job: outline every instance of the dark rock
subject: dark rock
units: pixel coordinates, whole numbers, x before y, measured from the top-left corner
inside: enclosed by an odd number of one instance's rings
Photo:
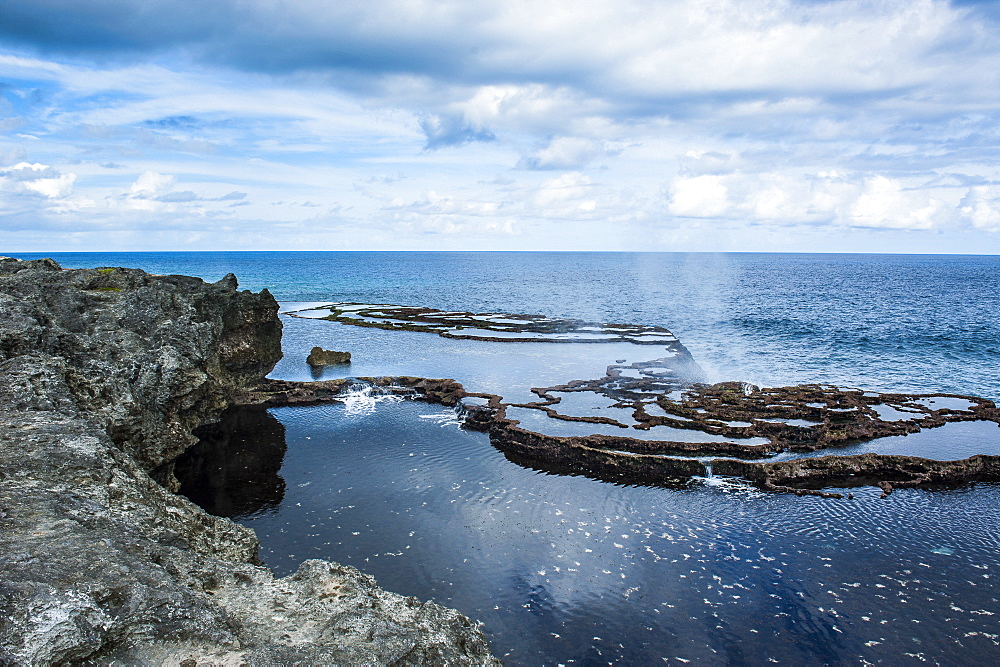
[[[270,664],[397,663],[495,664],[480,630],[459,612],[384,591],[371,578],[354,569],[320,561],[306,561],[294,575],[279,580],[256,562],[258,542],[252,531],[207,513],[153,480],[151,473],[170,485],[176,456],[196,440],[193,429],[217,418],[234,393],[247,393],[280,357],[280,327],[275,300],[267,293],[240,292],[232,275],[214,284],[179,276],[154,276],[132,269],[61,270],[51,259],[26,262],[0,257],[0,633],[0,664],[120,663]]]
[[[61,271],[53,260],[18,261],[7,258],[0,260],[0,361],[42,355],[47,366],[61,368],[57,373],[69,389],[64,398],[96,423],[147,472],[169,462],[197,440],[190,432],[225,408],[230,393],[252,384],[269,371],[280,357],[281,324],[276,318],[277,306],[271,294],[236,290],[236,279],[231,275],[214,284],[183,276],[152,276],[140,270],[115,268]],[[52,392],[39,391],[22,394],[38,401],[52,400]]]
[[[524,342],[569,343],[602,343],[628,341],[634,344],[663,346],[675,352],[688,353],[669,330],[658,326],[600,323],[535,315],[504,313],[479,313],[437,310],[432,308],[381,304],[380,305],[352,303],[325,304],[321,309],[329,312],[323,319],[354,326],[435,333],[447,338],[509,343]],[[585,331],[589,333],[600,332],[598,337],[574,335]],[[296,313],[303,311],[291,311],[290,316],[302,317]]]
[[[826,487],[853,488],[870,485],[881,488],[883,498],[888,496],[894,488],[929,487],[960,484],[979,481],[1000,481],[1000,456],[978,455],[955,461],[940,461],[911,456],[869,454],[847,456],[829,456],[773,462],[758,462],[718,459],[711,461],[717,474],[742,476],[764,490],[780,492],[793,492],[801,490],[812,495],[825,495],[820,489]]]
[[[310,366],[323,366],[343,364],[347,364],[351,362],[351,352],[345,352],[326,350],[320,347],[316,346],[311,351],[306,360]]]

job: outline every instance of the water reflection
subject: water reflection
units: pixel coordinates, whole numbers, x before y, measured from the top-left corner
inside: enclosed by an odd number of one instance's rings
[[[195,432],[202,439],[176,461],[175,474],[181,485],[179,492],[214,515],[234,518],[244,518],[276,508],[280,505],[285,493],[285,482],[279,473],[287,450],[284,425],[262,407],[232,408],[223,414],[219,423],[206,426]]]
[[[838,501],[761,493],[740,484],[684,483],[674,488],[617,485],[573,475],[544,475],[513,463],[490,445],[486,434],[461,430],[453,411],[412,401],[385,401],[373,410],[352,410],[346,405],[275,409],[271,413],[285,425],[288,448],[281,473],[289,482],[283,499],[275,508],[239,519],[261,537],[261,558],[279,574],[289,574],[306,558],[322,558],[353,565],[371,574],[387,589],[441,602],[483,622],[493,650],[508,664],[656,664],[683,660],[708,664],[835,664],[913,661],[991,663],[1000,655],[995,629],[998,515],[1000,486],[986,484],[945,491],[896,490],[888,500],[878,500],[879,489],[856,489],[855,499]],[[206,489],[220,489],[232,504],[233,485],[202,483]]]

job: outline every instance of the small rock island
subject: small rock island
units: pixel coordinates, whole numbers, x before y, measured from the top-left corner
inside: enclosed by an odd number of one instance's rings
[[[313,367],[319,367],[332,365],[349,364],[351,361],[351,353],[338,351],[326,350],[318,346],[314,346],[307,357],[306,363]]]

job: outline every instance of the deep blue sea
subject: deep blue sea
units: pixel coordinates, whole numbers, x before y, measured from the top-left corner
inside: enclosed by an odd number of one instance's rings
[[[281,576],[309,557],[339,561],[373,574],[385,588],[452,606],[482,622],[494,653],[511,665],[684,664],[1000,664],[1000,485],[983,483],[944,489],[897,489],[886,499],[873,487],[854,489],[854,498],[840,500],[762,493],[736,480],[705,477],[680,488],[619,485],[579,476],[552,475],[519,466],[492,447],[486,435],[462,429],[457,414],[447,408],[358,392],[342,404],[231,415],[220,435],[192,449],[182,478],[190,498],[257,531],[263,560]],[[233,271],[246,289],[268,288],[280,301],[389,303],[465,311],[531,314],[668,327],[684,343],[712,381],[745,380],[767,386],[819,382],[878,391],[948,392],[999,399],[1000,258],[987,256],[586,253],[316,253],[82,253],[49,255],[67,267],[127,266],[216,280]],[[283,315],[285,356],[272,376],[300,380],[315,377],[303,360],[312,345],[352,351],[354,362],[322,377],[408,374],[459,379],[471,388],[513,396],[604,370],[614,346],[457,341],[422,332],[370,329]],[[997,451],[1000,431],[986,421],[894,439],[890,451]],[[247,459],[261,465],[249,478],[242,472]]]
[[[493,310],[669,327],[715,381],[738,379],[768,386],[822,382],[868,389],[964,393],[1000,400],[1000,256],[825,254],[370,252],[169,252],[161,253],[17,253],[22,258],[52,257],[67,267],[130,266],[156,273],[178,273],[216,280],[233,271],[248,290],[269,289],[279,300],[302,301],[326,300],[415,305],[480,312]]]

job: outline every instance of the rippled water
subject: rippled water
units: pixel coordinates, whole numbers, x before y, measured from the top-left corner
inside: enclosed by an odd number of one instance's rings
[[[617,486],[584,478],[546,475],[509,463],[481,434],[460,429],[451,409],[396,399],[378,405],[369,397],[354,405],[274,409],[268,412],[284,427],[284,438],[270,438],[272,454],[283,462],[284,498],[245,509],[239,520],[261,535],[263,559],[281,574],[292,572],[303,559],[317,557],[351,564],[374,575],[387,588],[454,606],[484,623],[494,651],[510,664],[650,664],[684,659],[709,664],[762,664],[771,660],[799,664],[917,661],[919,656],[946,664],[987,664],[998,658],[997,616],[1000,612],[996,579],[1000,574],[1000,485],[933,491],[899,490],[880,501],[878,489],[859,489],[852,501],[762,494],[730,480],[696,480],[686,489]],[[279,433],[249,420],[255,432]],[[236,479],[234,492],[248,488]]]
[[[1000,428],[997,423],[989,421],[969,421],[951,423],[904,436],[889,436],[832,449],[796,454],[781,454],[767,460],[785,460],[793,458],[815,457],[833,454],[840,455],[852,455],[868,453],[915,456],[936,460],[948,461],[964,459],[979,454],[1000,455]]]
[[[303,559],[317,557],[348,563],[373,574],[386,588],[451,605],[483,623],[494,651],[510,664],[646,664],[690,660],[709,664],[899,662],[990,662],[1000,657],[996,618],[1000,608],[995,581],[1000,565],[1000,485],[983,484],[955,489],[898,490],[882,501],[876,488],[855,489],[851,501],[763,494],[735,480],[715,477],[696,479],[684,488],[619,486],[585,478],[548,475],[518,466],[490,446],[487,435],[461,430],[454,410],[356,390],[343,405],[269,410],[285,431],[273,450],[283,461],[279,474],[285,497],[237,516],[262,537],[262,558],[279,573],[291,573]],[[529,387],[589,378],[620,358],[658,353],[637,345],[518,344],[452,340],[425,333],[370,329],[285,317],[284,358],[274,375],[296,379],[408,373],[461,379],[469,388],[534,399]],[[998,446],[996,424],[968,422],[844,449],[953,457]],[[356,362],[314,373],[303,362],[313,344],[352,350]],[[231,451],[220,460],[260,458]],[[252,426],[256,433],[277,433],[280,429]]]

